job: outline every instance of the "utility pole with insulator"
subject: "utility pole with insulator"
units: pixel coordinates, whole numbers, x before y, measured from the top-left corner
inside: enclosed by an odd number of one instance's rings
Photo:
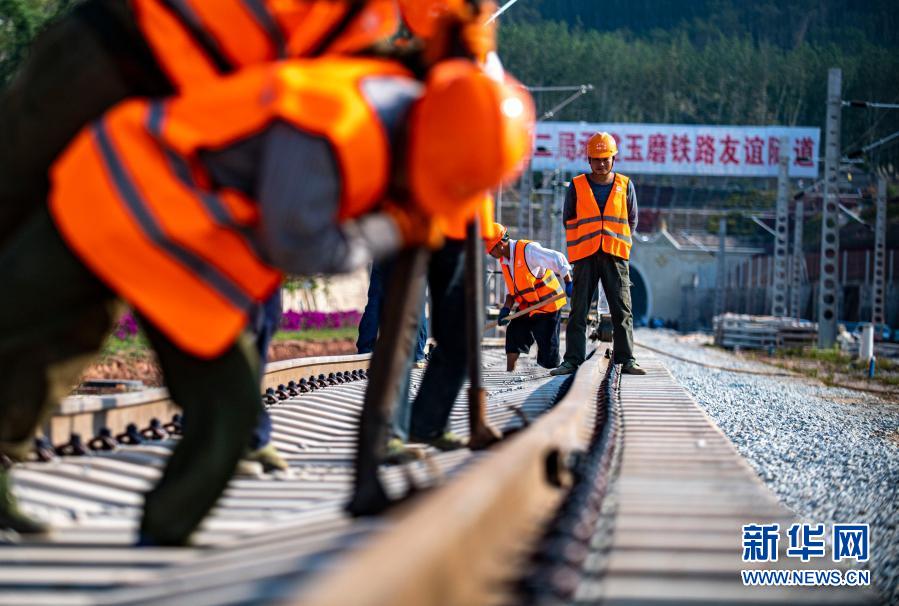
[[[783,317],[787,315],[787,274],[788,234],[789,174],[788,176],[790,157],[788,136],[783,136],[780,140],[780,149],[777,193],[774,256],[774,272],[772,306],[772,315],[776,317]]]
[[[520,202],[517,210],[516,225],[516,238],[521,239],[529,236],[526,230],[527,218],[526,213],[528,213],[531,199],[532,181],[533,173],[529,162],[521,176],[520,185]]]
[[[818,348],[830,348],[835,344],[838,307],[838,279],[837,270],[839,247],[839,188],[838,173],[840,158],[841,88],[841,69],[831,68],[828,74],[827,112],[825,134],[826,139],[825,150],[824,200],[823,204],[818,306]]]
[[[887,205],[886,179],[880,175],[877,185],[874,259],[872,321],[875,326],[875,335],[879,334],[879,326],[885,323],[885,265],[886,243]]]
[[[716,280],[715,315],[720,315],[725,312],[726,304],[726,291],[727,287],[726,282],[726,234],[727,226],[726,217],[723,216],[719,218],[719,239]]]
[[[795,202],[795,219],[793,239],[792,280],[790,298],[790,315],[794,318],[801,319],[801,308],[802,267],[804,261],[803,238],[804,202],[800,199]]]

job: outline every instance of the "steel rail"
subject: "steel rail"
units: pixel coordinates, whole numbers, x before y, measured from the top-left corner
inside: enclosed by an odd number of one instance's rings
[[[597,354],[581,366],[568,393],[559,403],[524,430],[494,448],[450,482],[422,496],[420,500],[396,511],[394,531],[377,536],[366,546],[344,556],[308,586],[299,590],[291,602],[317,606],[346,605],[348,587],[365,587],[353,596],[354,606],[397,605],[472,605],[494,600],[503,580],[509,580],[515,553],[520,553],[524,537],[536,538],[541,525],[567,491],[552,481],[560,470],[551,468],[571,458],[567,455],[584,450],[591,436],[597,394],[610,362]]]
[[[48,422],[42,427],[42,434],[54,444],[66,441],[74,433],[86,436],[96,435],[101,428],[106,427],[114,433],[120,433],[132,422],[143,428],[154,418],[168,420],[181,409],[172,401],[167,388],[149,388],[141,391],[119,394],[97,395],[74,395],[63,399]],[[262,385],[262,391],[295,380],[320,375],[368,368],[372,354],[308,357],[270,363],[266,365]]]

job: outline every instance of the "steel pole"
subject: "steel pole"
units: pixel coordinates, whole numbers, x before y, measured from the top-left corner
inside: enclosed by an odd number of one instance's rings
[[[413,343],[417,336],[422,299],[425,288],[425,280],[430,253],[425,248],[401,252],[395,263],[385,295],[379,334],[370,363],[367,386],[358,430],[353,494],[346,511],[356,516],[379,514],[394,503],[388,496],[378,474],[388,436],[390,423],[397,400],[405,393],[403,387],[407,377]]]
[[[879,326],[885,322],[885,267],[886,245],[887,203],[886,178],[879,176],[877,186],[874,258],[873,283],[872,321],[875,326],[875,335],[879,334]]]
[[[483,263],[484,252],[480,235],[480,219],[476,216],[467,226],[466,234],[465,265],[466,272],[465,279],[466,308],[465,319],[466,324],[468,371],[470,384],[468,393],[470,440],[469,445],[471,449],[485,448],[501,439],[501,433],[488,424],[486,417],[486,393],[483,387],[481,345],[484,324],[483,283],[484,268]]]
[[[720,315],[724,313],[726,306],[726,292],[727,286],[726,281],[727,277],[726,270],[726,232],[727,226],[725,217],[719,217],[719,240],[717,266],[716,281],[715,315]]]
[[[802,264],[804,260],[803,239],[804,204],[802,200],[798,200],[795,205],[795,219],[793,241],[792,276],[792,281],[790,297],[790,315],[797,319],[801,319],[801,310]]]
[[[790,155],[787,151],[789,147],[789,139],[786,135],[780,139],[780,150],[777,192],[774,257],[774,279],[771,312],[774,317],[782,317],[787,315],[787,272],[788,238],[789,167]]]
[[[831,68],[828,75],[828,85],[825,156],[824,201],[823,205],[818,308],[818,347],[829,348],[834,345],[836,337],[836,326],[838,311],[838,285],[837,264],[839,252],[839,187],[838,174],[840,158],[841,90],[841,69]]]

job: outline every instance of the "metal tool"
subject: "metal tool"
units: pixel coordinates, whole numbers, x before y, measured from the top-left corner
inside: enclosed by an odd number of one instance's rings
[[[401,252],[394,265],[385,297],[379,334],[369,368],[368,383],[360,421],[355,462],[355,476],[353,494],[346,510],[354,516],[379,514],[395,503],[386,493],[378,473],[388,436],[388,430],[396,401],[401,393],[408,369],[413,341],[417,333],[426,273],[431,252],[422,248]]]
[[[548,299],[534,304],[524,309],[515,312],[506,317],[505,320],[510,321],[523,316],[535,310],[548,304],[553,303],[566,297],[565,293],[560,293]],[[486,331],[498,327],[498,321],[491,321],[484,325],[483,331]]]
[[[469,447],[474,450],[486,448],[502,439],[502,433],[486,421],[486,395],[483,387],[481,347],[483,319],[483,257],[479,218],[477,216],[467,225],[466,232],[465,259],[466,329],[469,378],[470,384],[468,396],[469,404],[469,424],[470,430]]]
[[[598,325],[590,335],[591,341],[612,342],[613,340],[613,324],[610,314],[600,314],[599,323]]]

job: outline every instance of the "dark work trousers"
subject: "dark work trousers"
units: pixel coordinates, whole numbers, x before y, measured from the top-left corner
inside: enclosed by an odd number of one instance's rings
[[[584,362],[586,355],[586,338],[587,316],[592,302],[597,290],[597,284],[601,282],[608,301],[614,330],[613,337],[614,362],[625,364],[633,360],[633,324],[628,261],[608,254],[600,250],[590,256],[573,263],[573,290],[571,300],[571,309],[566,330],[566,349],[564,361],[576,367]]]
[[[359,324],[356,347],[359,354],[371,353],[374,349],[381,321],[386,289],[389,285],[394,263],[392,258],[372,265],[367,302]],[[394,410],[391,433],[395,437],[408,441],[411,416],[411,403],[409,399],[409,383],[407,370],[405,384],[401,389]],[[424,351],[428,336],[427,319],[425,313],[425,303],[423,299],[417,337],[409,364],[410,370],[412,363],[424,359]]]
[[[49,168],[59,154],[82,127],[96,119],[115,104],[129,97],[149,97],[169,95],[175,90],[160,70],[134,21],[127,3],[120,0],[86,0],[40,34],[30,48],[28,57],[12,80],[0,93],[0,247],[46,200]]]
[[[275,291],[260,307],[257,312],[253,329],[256,336],[256,346],[260,361],[260,376],[259,381],[261,385],[265,365],[268,359],[268,349],[274,334],[279,329],[282,313],[282,301],[280,285]],[[250,440],[249,445],[250,450],[256,450],[265,446],[271,441],[272,425],[272,420],[266,409],[262,407],[257,423]]]
[[[0,249],[0,281],[6,294],[0,302],[0,452],[20,460],[29,452],[33,435],[75,383],[84,366],[95,356],[112,326],[119,303],[115,295],[88,270],[65,245],[44,206]],[[183,545],[221,495],[248,441],[261,407],[259,392],[259,360],[252,335],[248,331],[220,356],[206,361],[183,352],[146,321],[145,332],[158,357],[171,396],[191,418],[156,487],[147,494],[141,530],[145,544]]]
[[[506,353],[527,354],[533,345],[537,343],[537,362],[541,367],[549,369],[557,367],[560,361],[559,346],[560,321],[561,315],[560,310],[552,313],[542,313],[524,316],[511,320],[507,326],[505,348]]]
[[[259,380],[261,384],[268,355],[268,348],[272,338],[280,325],[282,310],[282,300],[280,286],[266,301],[257,308],[253,322],[253,331],[255,335],[255,344],[260,360],[260,375]],[[270,444],[273,427],[271,416],[263,406],[260,411],[255,427],[249,441],[248,446],[252,452]],[[188,415],[182,415],[182,427],[188,422]]]
[[[465,322],[464,253],[464,240],[447,240],[444,246],[433,254],[428,269],[428,283],[431,294],[432,316],[432,333],[436,342],[418,392],[412,404],[411,425],[411,439],[416,442],[437,438],[445,431],[453,405],[467,375],[467,356]]]
[[[274,334],[280,325],[282,306],[281,292],[280,287],[263,303],[257,307],[253,320],[252,329],[255,336],[255,345],[259,358],[259,382],[261,385],[268,354],[268,347]],[[270,444],[273,427],[271,416],[266,409],[262,407],[255,427],[248,443],[248,447],[252,452]],[[192,415],[184,413],[182,417],[182,429],[193,420]],[[142,323],[143,327],[147,323]]]
[[[366,305],[359,323],[357,343],[357,352],[361,354],[373,352],[381,320],[385,289],[389,283],[393,267],[393,260],[386,260],[372,265]],[[427,318],[425,312],[425,305],[423,300],[414,362],[420,361],[426,356],[424,351],[428,336]]]

